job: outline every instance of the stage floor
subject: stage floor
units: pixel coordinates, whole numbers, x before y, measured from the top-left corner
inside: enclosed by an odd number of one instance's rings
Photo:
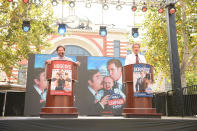
[[[48,118],[32,117],[27,117],[21,116],[23,117],[0,117],[0,120],[47,120],[51,119],[50,120],[56,119],[60,120],[58,119],[76,119],[80,120],[81,118],[81,120],[86,119],[110,119],[108,120],[113,119],[111,120],[118,119],[128,119],[126,120],[131,119],[147,119],[151,120],[151,119],[155,120],[153,119],[165,120],[197,120],[197,116],[191,117],[178,117],[172,116],[170,117],[166,116],[162,116],[161,119],[159,118],[125,118],[121,116],[78,116],[78,118]]]
[[[29,117],[0,117],[0,131],[46,131],[99,131],[177,131],[197,131],[197,118],[195,117],[162,117],[161,119],[155,118],[134,118],[112,117],[94,117],[80,116],[77,118],[51,118]]]

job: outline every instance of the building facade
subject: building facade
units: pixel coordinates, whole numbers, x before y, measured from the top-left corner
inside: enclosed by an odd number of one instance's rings
[[[108,33],[106,37],[101,37],[98,32],[100,31],[98,31],[77,29],[67,29],[66,35],[65,36],[57,35],[50,35],[48,41],[51,45],[50,48],[47,48],[41,51],[43,55],[44,54],[55,54],[56,52],[56,47],[60,45],[62,45],[66,47],[66,52],[64,53],[68,56],[95,56],[116,57],[125,57],[127,54],[127,50],[129,46],[129,42],[128,38],[129,32],[122,30],[114,29],[108,30]],[[28,61],[27,60],[23,60],[19,69],[14,69],[13,68],[11,77],[9,79],[12,83],[24,84],[26,83],[26,79],[27,65]],[[8,80],[8,78],[4,79]]]

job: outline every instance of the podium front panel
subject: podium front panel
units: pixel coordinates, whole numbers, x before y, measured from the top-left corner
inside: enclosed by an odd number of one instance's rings
[[[152,97],[153,95],[153,77],[152,79],[153,74],[152,70],[152,66],[148,64],[133,64],[133,88],[134,96],[137,97]]]
[[[123,83],[129,82],[133,82],[133,65],[127,65],[123,67],[122,70],[123,76],[122,74],[123,78],[122,76],[123,80]]]
[[[50,83],[51,81],[50,94],[53,95],[72,95],[72,72],[73,62],[64,60],[55,60],[51,62],[51,79]]]

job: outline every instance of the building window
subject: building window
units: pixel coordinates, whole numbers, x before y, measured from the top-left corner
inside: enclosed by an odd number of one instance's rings
[[[85,49],[79,46],[71,45],[64,45],[64,46],[66,49],[65,55],[68,56],[91,56],[91,54]],[[51,54],[57,54],[57,52],[55,51]]]
[[[131,50],[127,50],[127,55],[131,54],[133,52]]]
[[[118,40],[114,40],[114,57],[120,57],[120,41]]]
[[[18,74],[18,84],[22,85],[26,85],[27,75],[27,65],[22,65],[19,67]]]

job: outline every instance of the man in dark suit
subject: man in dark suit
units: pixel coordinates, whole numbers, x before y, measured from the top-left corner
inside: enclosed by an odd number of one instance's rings
[[[101,115],[102,111],[103,111],[106,104],[107,104],[108,98],[109,96],[108,95],[101,99],[96,96],[98,96],[97,94],[99,90],[103,88],[103,79],[99,71],[97,70],[88,70],[88,88],[86,98],[87,98],[86,101],[86,106],[88,114],[86,115]]]
[[[47,82],[44,69],[40,68],[36,68],[38,69],[35,69],[34,74],[34,83],[35,81],[34,87],[35,95],[38,95],[40,99],[40,107],[43,107],[44,106],[46,102],[47,86]]]
[[[30,90],[26,92],[27,97],[26,98],[26,105],[28,102],[28,105],[25,110],[26,110],[27,113],[28,111],[28,115],[33,115],[38,116],[40,111],[41,111],[41,108],[45,106],[46,101],[47,89],[47,81],[45,76],[45,72],[44,68],[38,68],[34,69],[33,73],[32,88],[27,89]]]
[[[140,75],[140,76],[137,80],[135,87],[136,88],[136,92],[144,92],[145,91],[144,87],[145,85],[143,84],[145,84],[144,80],[145,74],[144,70],[141,70]]]
[[[121,90],[122,90],[122,62],[121,64],[120,60],[116,59],[110,59],[107,63],[107,69],[110,77],[114,80],[115,84],[117,87],[118,88]]]
[[[122,85],[122,64],[120,60],[116,59],[110,59],[107,63],[107,68],[109,75],[113,80],[114,81],[114,85],[113,89],[114,87],[114,92],[118,94],[120,93],[119,91],[121,91],[121,94],[123,97],[123,98],[127,97],[125,95],[125,90]]]

